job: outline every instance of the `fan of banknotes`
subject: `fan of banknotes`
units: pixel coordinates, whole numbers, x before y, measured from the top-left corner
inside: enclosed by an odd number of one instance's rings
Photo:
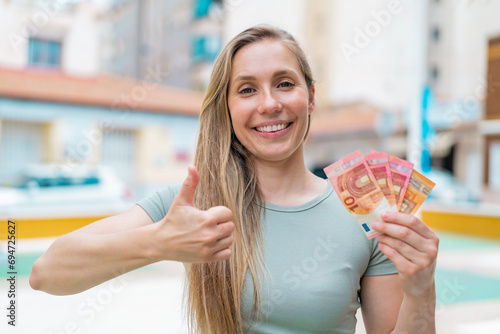
[[[414,215],[427,197],[435,184],[417,171],[412,168],[414,164],[383,152],[372,151],[364,157],[359,149],[327,167],[324,170],[328,178],[343,204],[355,218],[369,239],[376,237],[379,233],[372,229],[372,223],[377,220],[381,220],[380,215],[385,211],[397,211]]]

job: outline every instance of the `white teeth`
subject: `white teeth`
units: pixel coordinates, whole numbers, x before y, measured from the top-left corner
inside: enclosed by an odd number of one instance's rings
[[[257,131],[262,132],[273,132],[281,130],[286,128],[289,124],[288,123],[284,123],[286,124],[273,125],[258,127],[256,129]]]

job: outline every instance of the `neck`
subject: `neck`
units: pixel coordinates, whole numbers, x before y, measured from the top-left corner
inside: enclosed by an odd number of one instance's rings
[[[323,192],[326,186],[326,182],[309,171],[306,167],[302,155],[297,154],[292,157],[283,161],[276,162],[262,161],[255,161],[255,165],[260,189],[264,200],[269,203],[280,205],[298,205],[303,204],[311,200]]]

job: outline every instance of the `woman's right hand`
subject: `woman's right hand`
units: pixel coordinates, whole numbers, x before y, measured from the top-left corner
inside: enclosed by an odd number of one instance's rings
[[[232,221],[232,213],[229,208],[222,206],[213,207],[207,210],[200,210],[195,207],[193,199],[199,179],[198,171],[191,165],[188,169],[188,175],[179,193],[174,199],[168,212],[162,220],[154,224],[156,231],[153,236],[153,242],[158,254],[158,260],[171,260],[190,263],[210,262],[228,259],[231,255],[230,247],[233,242],[234,225]]]

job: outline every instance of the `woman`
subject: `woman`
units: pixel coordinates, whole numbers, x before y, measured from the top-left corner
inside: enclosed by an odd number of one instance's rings
[[[384,234],[373,240],[368,240],[338,199],[329,183],[308,171],[304,165],[303,149],[315,104],[312,74],[303,52],[291,35],[282,30],[267,26],[257,26],[242,32],[226,45],[216,60],[200,116],[200,132],[195,160],[182,187],[170,187],[142,201],[125,213],[96,222],[59,238],[34,264],[30,280],[31,287],[54,294],[68,294],[80,292],[121,274],[157,261],[170,260],[185,262],[188,284],[188,311],[192,331],[203,333],[354,333],[356,309],[361,306],[367,333],[435,333],[434,316],[435,297],[434,274],[439,239],[420,219],[404,214],[389,212],[373,227]]]

